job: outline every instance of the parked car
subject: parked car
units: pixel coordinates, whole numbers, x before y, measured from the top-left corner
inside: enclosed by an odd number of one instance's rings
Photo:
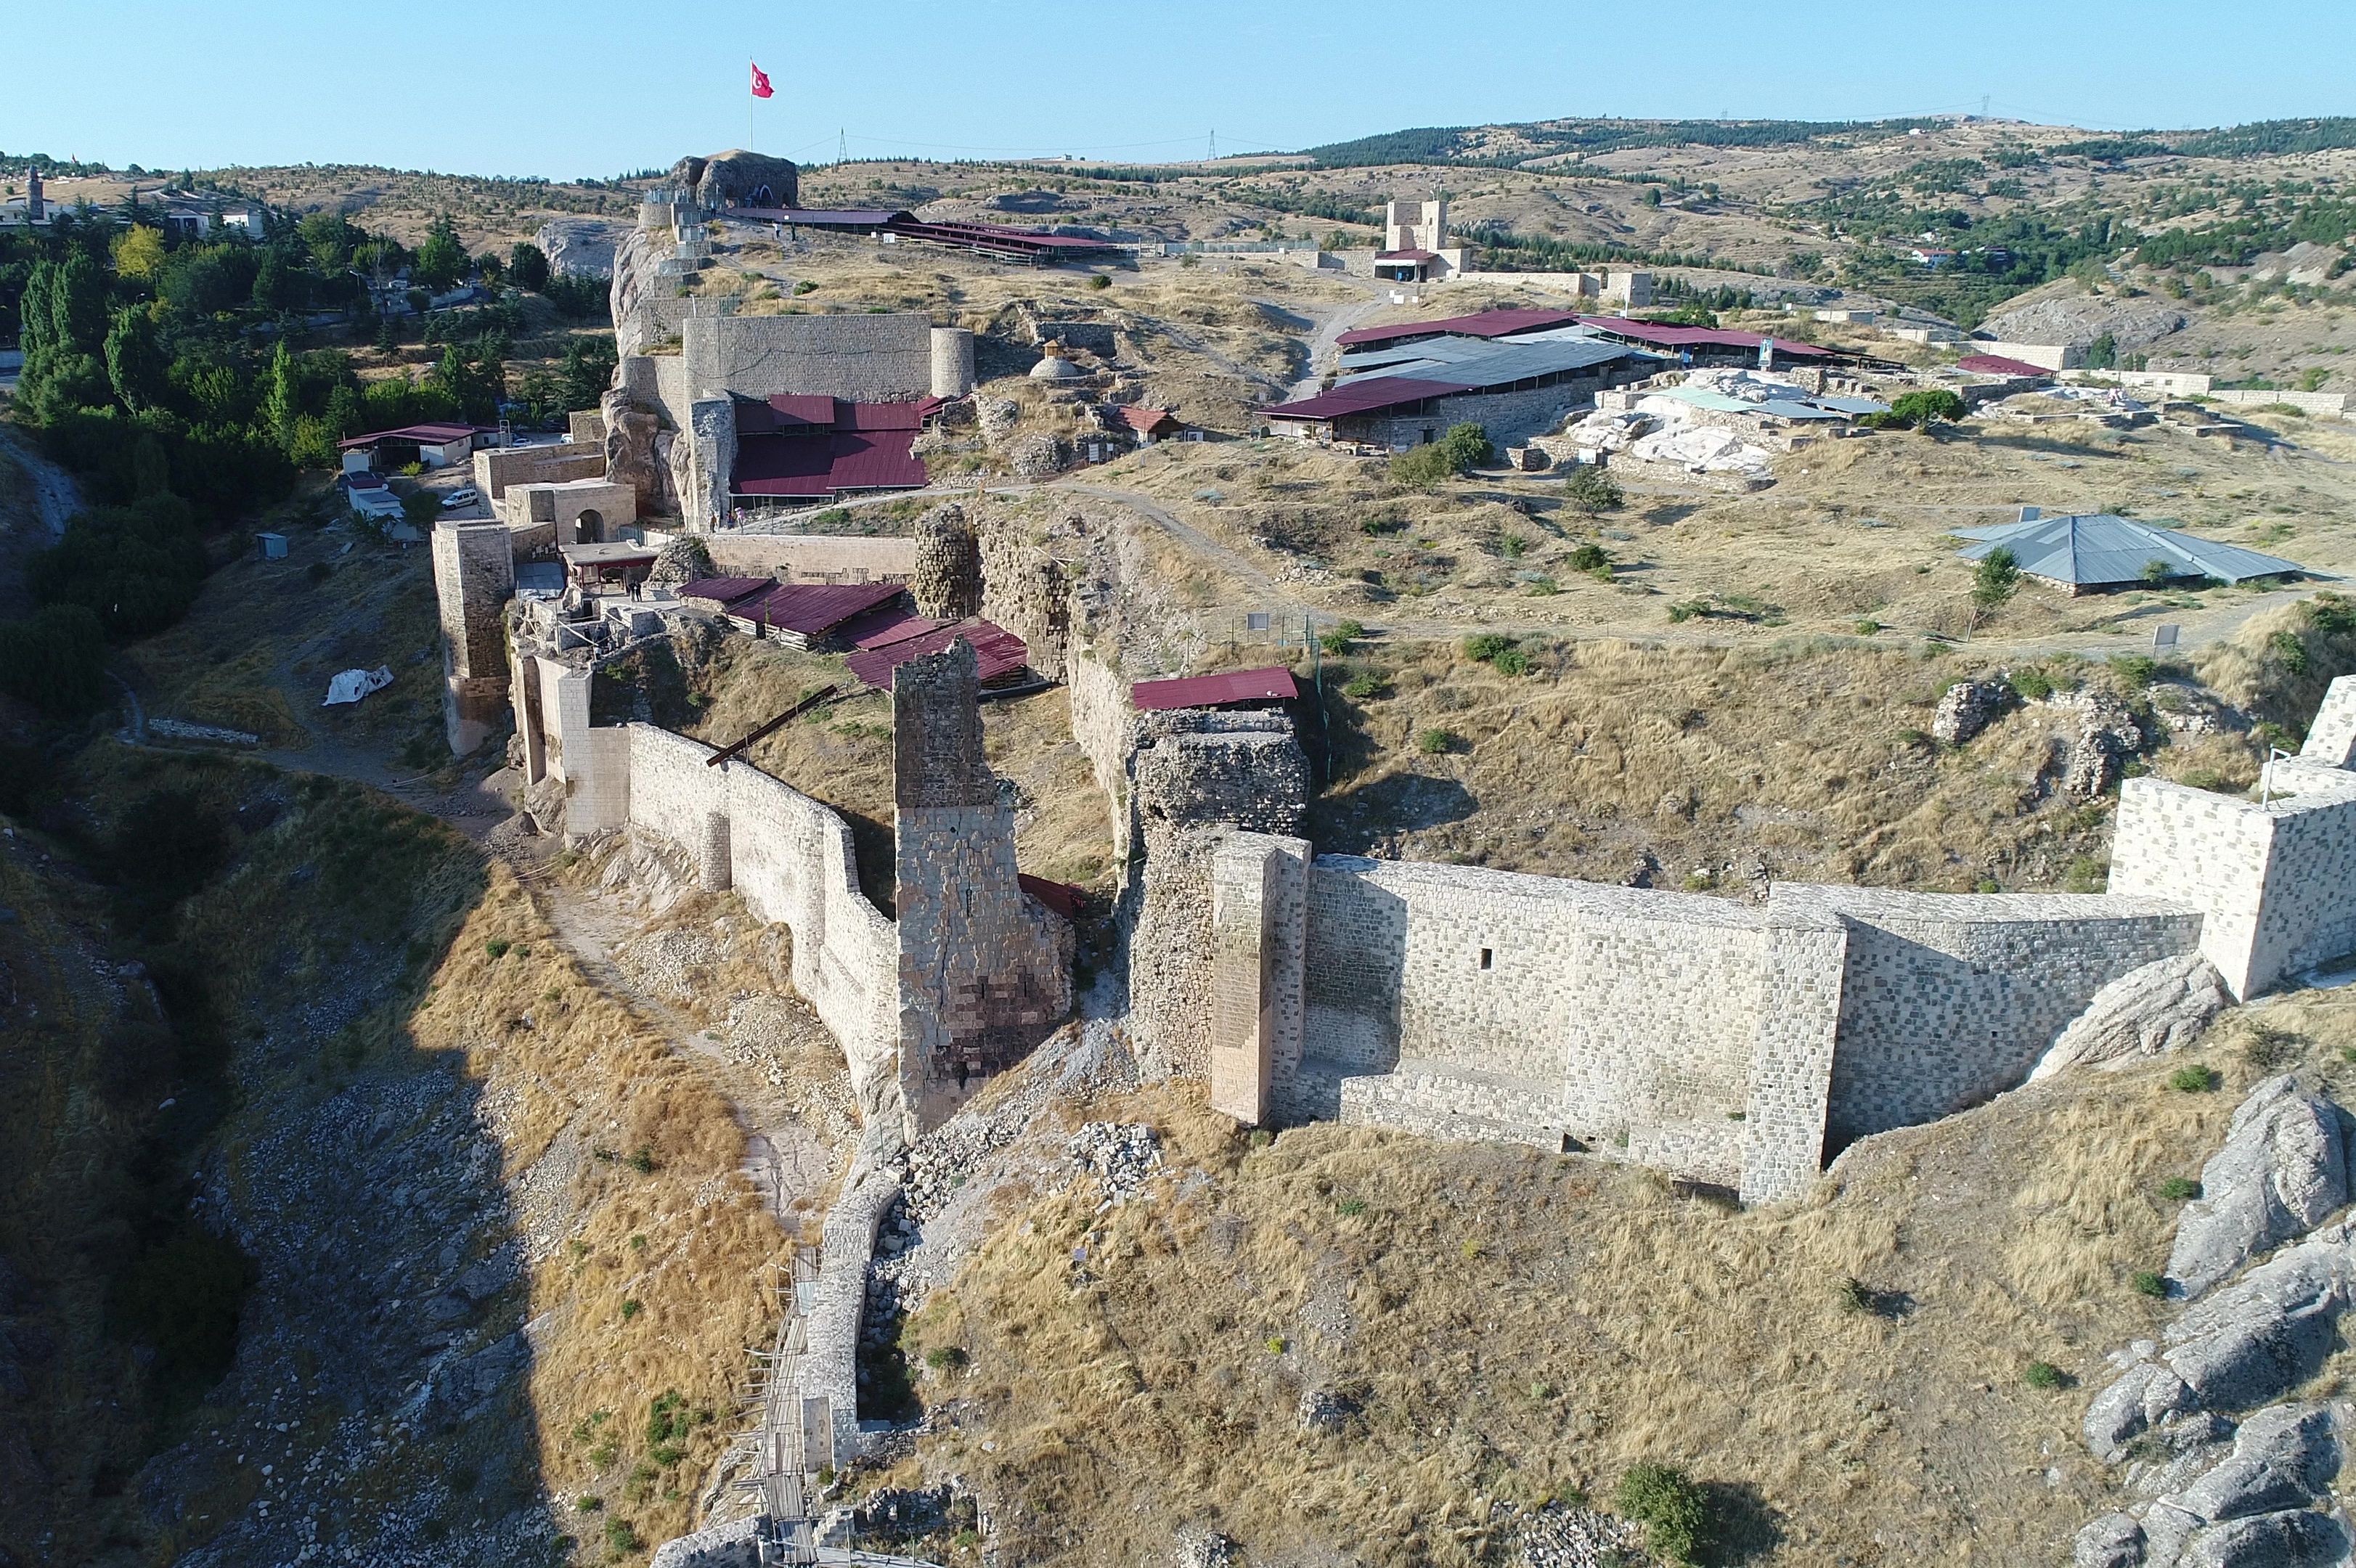
[[[458,508],[474,504],[478,498],[478,492],[473,486],[464,486],[451,492],[443,498],[441,505],[446,510]]]

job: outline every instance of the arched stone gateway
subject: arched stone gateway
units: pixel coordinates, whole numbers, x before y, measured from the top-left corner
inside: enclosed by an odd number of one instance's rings
[[[576,543],[590,544],[608,542],[605,539],[604,520],[600,512],[594,508],[584,508],[576,517]]]

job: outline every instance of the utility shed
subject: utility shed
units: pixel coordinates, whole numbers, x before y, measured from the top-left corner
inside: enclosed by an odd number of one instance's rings
[[[2302,573],[2307,570],[2293,562],[2136,519],[2112,515],[2031,516],[2013,523],[1954,530],[1957,537],[1975,541],[1959,552],[1965,560],[1981,560],[1998,549],[2009,549],[2021,571],[2068,587],[2073,595],[2088,589],[2169,579],[2203,578],[2232,583],[2254,578]]]
[[[859,637],[859,648],[845,660],[850,672],[870,688],[892,689],[897,670],[913,659],[943,652],[958,640],[966,641],[975,652],[979,684],[985,691],[1028,685],[1028,647],[1018,635],[987,621],[971,617],[950,622],[913,617]]]
[[[771,636],[796,648],[813,650],[830,645],[847,624],[904,597],[906,589],[897,583],[866,583],[859,584],[787,584],[728,603],[724,613],[738,628],[758,636]]]

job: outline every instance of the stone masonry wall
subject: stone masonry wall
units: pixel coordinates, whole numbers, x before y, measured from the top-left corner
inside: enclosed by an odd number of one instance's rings
[[[1771,889],[1766,918],[1759,1014],[1751,1062],[1738,1196],[1746,1203],[1783,1201],[1804,1195],[1821,1170],[1826,1113],[1838,1028],[1848,928],[1810,889],[1780,884]]]
[[[779,394],[822,395],[852,400],[887,401],[920,399],[930,394],[933,382],[932,324],[923,314],[690,316],[680,324],[681,355],[691,396],[699,400],[732,392],[758,400]],[[684,408],[667,409],[674,423],[684,425]]]
[[[746,763],[704,764],[713,748],[648,724],[635,723],[613,733],[626,735],[627,823],[636,830],[656,834],[693,857],[708,886],[717,871],[759,919],[791,928],[793,984],[844,1048],[862,1110],[870,1115],[900,1111],[894,1064],[898,1040],[895,928],[860,891],[850,829],[837,814]],[[711,865],[712,851],[724,844],[725,866]],[[714,837],[714,820],[726,824],[724,835]]]
[[[433,528],[431,549],[444,651],[445,738],[454,754],[466,755],[481,743],[502,717],[508,699],[509,667],[504,620],[505,603],[513,592],[513,556],[507,528],[494,522],[467,525],[439,523]]]
[[[1824,886],[1810,891],[1847,924],[1838,1033],[1826,1117],[1828,1143],[1837,1147],[1874,1132],[1932,1120],[1980,1103],[2020,1083],[2057,1034],[2103,985],[2133,968],[2195,947],[2201,917],[2176,903],[2104,895],[1944,895]]]
[[[908,538],[725,532],[704,539],[717,571],[723,574],[773,574],[788,582],[885,582],[908,581],[915,565],[915,541]]]
[[[1220,842],[1211,856],[1211,1034],[1208,1051],[1211,1107],[1252,1126],[1272,1120],[1274,1083],[1297,1074],[1304,1023],[1305,902],[1310,845],[1304,840],[1237,832]]]

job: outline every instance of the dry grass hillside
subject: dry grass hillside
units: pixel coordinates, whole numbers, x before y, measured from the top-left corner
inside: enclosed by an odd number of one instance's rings
[[[2222,1093],[2176,1093],[2158,1069],[2044,1083],[1938,1125],[1879,1136],[1852,1148],[1810,1199],[1792,1208],[1737,1213],[1648,1174],[1599,1161],[1322,1125],[1291,1130],[1258,1147],[1175,1089],[1088,1105],[1088,1116],[1151,1121],[1161,1132],[1167,1171],[1144,1201],[1103,1210],[1087,1187],[1027,1202],[1015,1192],[980,1256],[910,1323],[908,1342],[935,1364],[921,1392],[954,1417],[918,1446],[924,1470],[960,1475],[981,1491],[1007,1559],[1044,1563],[1155,1561],[1181,1526],[1214,1526],[1268,1565],[1505,1562],[1504,1504],[1609,1496],[1634,1462],[1671,1462],[1705,1482],[1720,1526],[1713,1563],[2060,1562],[2081,1522],[2115,1505],[2115,1476],[2087,1458],[2075,1428],[2111,1349],[2156,1328],[2166,1310],[2130,1285],[2165,1258],[2177,1209],[2159,1191],[2213,1151],[2238,1093],[2262,1073],[2302,1062],[2341,1096],[2356,1092],[2356,1006],[2340,994],[2313,994],[2264,1009],[2269,1031],[2228,1018],[2199,1057],[2222,1070]],[[1312,1391],[1341,1401],[1338,1430],[1304,1433],[1295,1410]],[[2070,1386],[2047,1392],[2023,1377],[2040,1360],[2061,1369]]]

